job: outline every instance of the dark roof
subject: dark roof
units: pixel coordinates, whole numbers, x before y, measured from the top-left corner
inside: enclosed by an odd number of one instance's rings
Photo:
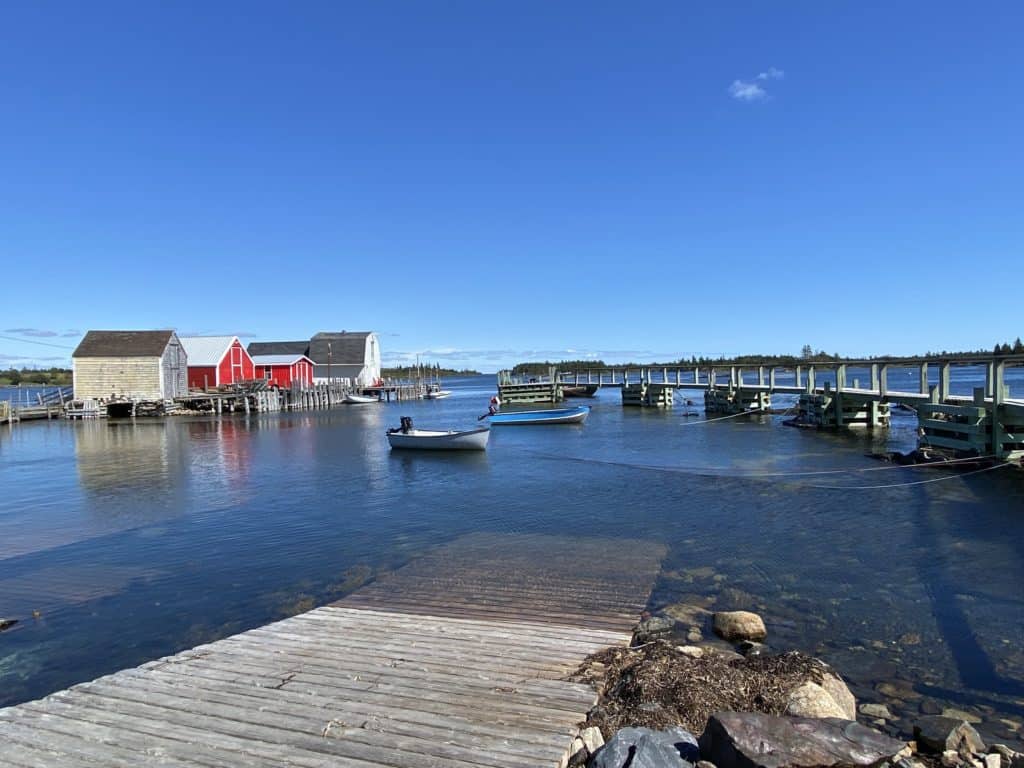
[[[355,364],[362,365],[365,360],[366,339],[372,333],[368,332],[321,332],[313,336],[310,342],[308,356],[319,364]]]
[[[252,342],[248,345],[247,350],[250,356],[261,355],[309,355],[309,341],[286,341],[282,342]]]
[[[90,330],[73,353],[72,357],[161,357],[174,334],[174,330],[126,331],[102,331]]]

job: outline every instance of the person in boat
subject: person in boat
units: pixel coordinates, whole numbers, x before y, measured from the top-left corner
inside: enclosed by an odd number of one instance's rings
[[[501,403],[500,398],[496,395],[491,398],[488,411],[489,415],[493,416],[497,413],[500,407]]]

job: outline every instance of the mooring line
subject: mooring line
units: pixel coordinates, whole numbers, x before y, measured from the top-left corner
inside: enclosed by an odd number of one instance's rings
[[[750,472],[732,467],[715,466],[707,467],[668,466],[643,464],[531,452],[539,457],[565,461],[570,461],[645,470],[667,472],[719,478],[734,477],[744,479],[799,477],[844,474],[852,474],[905,469],[933,468],[996,458],[991,455],[949,460],[939,463],[910,464],[906,465],[892,464],[877,467],[781,472]],[[967,476],[966,473],[954,476]]]
[[[869,486],[827,486],[808,484],[803,484],[804,486],[817,489],[840,490],[871,490],[906,487],[940,482],[945,480],[962,478],[981,473],[1012,466],[1009,462],[1005,462],[992,466],[957,474],[947,475],[942,477],[904,483],[899,483]]]

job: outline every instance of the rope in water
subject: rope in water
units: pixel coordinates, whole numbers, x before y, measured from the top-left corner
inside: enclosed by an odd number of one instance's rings
[[[729,466],[670,466],[643,464],[577,457],[557,456],[552,454],[534,453],[538,456],[566,461],[573,461],[656,471],[704,475],[713,477],[738,476],[745,478],[775,478],[864,473],[881,471],[932,468],[991,459],[996,457],[988,455],[945,461],[940,463],[910,464],[906,465],[890,464],[876,467],[777,472],[748,471]]]
[[[1011,466],[1010,462],[1006,462],[992,466],[957,474],[924,480],[901,483],[867,486],[826,486],[810,484],[804,484],[808,487],[817,489],[838,490],[871,490],[904,487],[935,483],[951,479],[958,479]]]

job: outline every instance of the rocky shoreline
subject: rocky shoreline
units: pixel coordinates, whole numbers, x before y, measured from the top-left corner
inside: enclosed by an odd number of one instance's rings
[[[1024,754],[1002,744],[987,744],[961,711],[949,709],[915,718],[912,735],[890,727],[893,716],[885,704],[858,703],[840,674],[823,661],[799,652],[775,653],[763,642],[768,634],[762,617],[749,611],[715,612],[711,617],[713,632],[722,642],[704,642],[698,628],[690,627],[685,646],[675,641],[676,619],[670,615],[642,615],[629,648],[611,647],[587,658],[571,679],[592,684],[600,695],[564,759],[562,768],[773,768],[825,766],[862,766],[904,768],[1024,768]]]

